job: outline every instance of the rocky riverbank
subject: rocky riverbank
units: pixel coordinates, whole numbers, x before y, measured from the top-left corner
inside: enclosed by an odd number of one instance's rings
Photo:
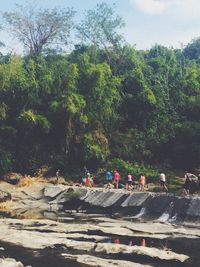
[[[193,266],[200,261],[200,257],[196,251],[200,244],[199,204],[199,198],[181,198],[166,194],[138,193],[132,193],[120,190],[107,191],[103,189],[93,189],[72,187],[37,182],[25,187],[18,187],[4,183],[0,184],[2,190],[10,194],[9,205],[2,212],[0,223],[0,245],[2,249],[0,255],[1,259],[0,266],[5,266],[5,258],[11,267],[24,266],[41,267],[44,261],[48,262],[48,267],[61,266],[130,266],[134,267],[151,266],[161,267]],[[169,222],[175,216],[174,221]],[[188,250],[188,244],[192,249]],[[15,260],[8,259],[13,257]]]

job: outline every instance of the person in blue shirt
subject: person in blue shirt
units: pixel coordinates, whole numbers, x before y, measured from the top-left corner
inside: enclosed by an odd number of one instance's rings
[[[113,179],[113,176],[111,172],[109,171],[107,171],[106,174],[107,188],[111,189],[112,188],[111,184]]]

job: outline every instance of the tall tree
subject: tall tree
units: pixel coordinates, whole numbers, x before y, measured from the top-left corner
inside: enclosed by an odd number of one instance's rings
[[[55,8],[50,10],[51,9],[38,9],[32,5],[24,6],[20,5],[16,5],[16,11],[12,12],[4,12],[3,16],[8,27],[12,35],[18,39],[23,45],[26,51],[30,54],[36,56],[43,52],[45,48],[53,47],[62,45],[66,45],[69,41],[70,32],[73,26],[73,19],[75,12],[72,8],[60,9]]]
[[[125,24],[121,17],[115,14],[114,7],[110,7],[107,3],[103,2],[98,4],[97,4],[96,8],[91,10],[87,10],[85,17],[77,27],[78,33],[79,38],[84,42],[94,45],[98,47],[106,50],[107,56],[109,55],[109,50],[114,47],[116,50],[123,41],[123,38],[119,31]]]

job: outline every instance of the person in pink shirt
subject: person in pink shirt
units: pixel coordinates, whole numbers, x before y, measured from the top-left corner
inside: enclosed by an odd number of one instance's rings
[[[131,174],[129,173],[128,172],[127,181],[127,187],[126,185],[127,189],[127,190],[131,190],[132,188],[133,178]]]
[[[116,171],[115,169],[114,174],[114,180],[115,188],[118,189],[120,177],[120,175],[117,169]]]

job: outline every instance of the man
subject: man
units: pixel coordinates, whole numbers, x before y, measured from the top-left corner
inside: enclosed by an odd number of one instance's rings
[[[166,185],[166,175],[165,174],[161,172],[160,175],[160,188],[162,193],[164,190],[168,191],[168,189]]]
[[[111,189],[112,188],[111,184],[113,177],[112,173],[109,171],[107,171],[106,174],[106,178],[107,184],[106,188]]]

